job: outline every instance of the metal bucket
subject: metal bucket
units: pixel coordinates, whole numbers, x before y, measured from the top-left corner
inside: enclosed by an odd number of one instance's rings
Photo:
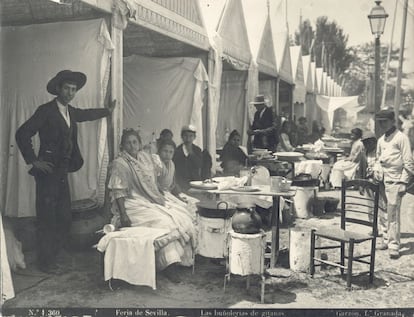
[[[226,238],[228,233],[231,229],[231,219],[213,218],[208,218],[199,216],[198,223],[199,224],[198,239],[197,254],[207,257],[212,258],[223,258],[226,254]]]
[[[266,244],[265,235],[263,231],[256,234],[241,234],[230,230],[229,237],[229,271],[231,274],[235,274],[243,276],[254,274],[262,274],[264,269],[264,252]]]
[[[198,225],[199,223],[198,239],[197,254],[207,257],[214,258],[223,258],[226,254],[226,238],[228,233],[231,229],[231,218],[236,210],[234,205],[223,202],[208,201],[206,202],[201,202],[197,204],[198,210]]]
[[[293,198],[295,210],[295,213],[296,217],[301,218],[308,218],[311,216],[312,212],[312,203],[316,194],[318,190],[318,187],[297,187],[295,196]]]

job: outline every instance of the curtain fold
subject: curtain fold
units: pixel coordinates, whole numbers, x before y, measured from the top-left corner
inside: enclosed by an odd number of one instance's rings
[[[132,55],[124,59],[124,128],[139,128],[143,144],[147,144],[157,138],[162,129],[167,128],[173,132],[174,140],[177,144],[181,143],[180,131],[182,126],[191,123],[197,128],[197,136],[194,143],[203,148],[203,138],[202,111],[204,94],[208,84],[208,78],[207,73],[200,59],[196,58],[154,58]]]
[[[32,115],[38,106],[55,98],[46,92],[46,83],[58,72],[64,69],[84,72],[88,79],[86,85],[77,94],[71,105],[81,108],[102,108],[109,78],[109,67],[112,45],[106,23],[102,18],[96,20],[52,23],[13,27],[1,27],[2,66],[2,81],[0,85],[1,104],[0,109],[1,131],[0,154],[0,208],[7,216],[16,217],[35,216],[35,185],[33,177],[27,173],[28,169],[15,143],[15,133],[18,127]],[[78,141],[85,163],[81,170],[70,175],[70,183],[73,206],[95,206],[103,204],[104,192],[107,164],[107,144],[106,119],[78,124]],[[40,144],[37,136],[32,139],[36,150]]]

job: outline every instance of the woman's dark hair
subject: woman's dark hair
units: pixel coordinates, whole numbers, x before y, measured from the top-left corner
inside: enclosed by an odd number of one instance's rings
[[[230,133],[228,140],[228,141],[232,140],[235,136],[237,136],[241,137],[240,133],[235,129]]]
[[[173,134],[171,130],[169,129],[163,129],[160,133],[160,137],[164,137],[169,134],[171,134],[173,137]]]
[[[353,128],[351,131],[352,135],[353,133],[359,140],[362,136],[362,130],[359,128]]]
[[[162,140],[159,145],[158,148],[158,152],[160,152],[162,148],[168,145],[172,146],[174,149],[174,150],[176,149],[176,145],[174,141],[167,139],[166,140]]]
[[[128,129],[124,129],[121,138],[121,149],[122,149],[124,144],[129,136],[134,135],[132,136],[136,136],[140,144],[142,144],[141,138],[138,132],[138,131],[135,130],[131,128],[126,128]]]

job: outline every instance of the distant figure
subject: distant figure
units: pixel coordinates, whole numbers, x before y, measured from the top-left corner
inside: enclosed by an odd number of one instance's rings
[[[163,129],[160,134],[159,138],[156,140],[157,150],[158,151],[159,151],[159,147],[161,143],[165,140],[173,140],[173,134],[171,130],[169,129]]]
[[[334,165],[332,169],[331,182],[334,187],[341,187],[342,179],[340,176],[340,173],[335,173],[335,171],[342,171],[344,176],[347,180],[351,180],[355,178],[359,169],[360,163],[362,158],[364,154],[364,146],[361,140],[362,134],[362,130],[358,128],[351,129],[351,138],[352,142],[351,149],[349,156],[342,160],[337,161]]]
[[[277,146],[277,151],[280,152],[289,152],[294,151],[295,148],[292,145],[290,141],[290,137],[289,135],[291,123],[285,119],[282,124],[280,131],[279,140],[279,142]]]
[[[237,130],[233,130],[230,134],[227,142],[224,146],[221,154],[220,159],[222,161],[221,165],[223,169],[224,174],[227,176],[234,176],[239,175],[240,170],[245,164],[248,158],[246,153],[240,148],[240,144],[241,136]]]
[[[310,143],[314,143],[319,139],[321,139],[326,130],[325,129],[325,128],[320,125],[315,119],[312,124],[312,129],[311,134],[308,139],[309,144]],[[322,130],[323,128],[323,132]]]
[[[307,124],[307,120],[305,117],[301,117],[298,119],[297,132],[297,145],[299,146],[308,143],[309,132],[308,129]]]
[[[368,131],[363,133],[361,140],[364,146],[365,152],[362,159],[360,163],[361,178],[370,180],[378,183],[374,176],[374,171],[376,168],[376,157],[377,139],[372,131]],[[387,230],[386,205],[385,190],[383,182],[379,182],[380,188],[380,194],[378,216],[378,232],[380,236],[384,234]],[[369,190],[365,189],[365,194],[372,198],[373,198],[373,192]],[[372,215],[369,215],[371,221],[372,219]]]
[[[264,95],[257,95],[252,103],[256,107],[256,111],[254,115],[254,119],[251,128],[247,130],[248,137],[253,136],[253,140],[252,145],[255,148],[265,148],[273,151],[275,147],[276,141],[273,116],[272,109],[268,108],[265,103]]]
[[[200,147],[194,144],[193,143],[196,137],[196,128],[192,125],[187,125],[182,127],[181,132],[181,136],[183,143],[178,146],[175,151],[173,158],[176,170],[176,181],[179,187],[185,192],[190,188],[190,181],[198,181],[202,179],[202,175],[203,153]]]
[[[384,250],[389,248],[389,255],[391,259],[397,259],[401,256],[399,252],[400,246],[400,212],[402,197],[406,193],[409,180],[414,174],[414,163],[411,150],[410,141],[407,136],[396,128],[395,114],[393,109],[383,109],[376,114],[376,120],[380,129],[385,132],[378,140],[376,158],[380,165],[380,169],[375,171],[376,179],[384,183],[387,202],[387,232],[384,232],[382,242],[378,248]]]
[[[320,127],[318,131],[315,132],[314,139],[315,137],[314,145],[314,149],[316,152],[320,152],[323,150],[324,146],[324,142],[322,141],[322,137],[323,137],[325,133],[325,129],[324,127]]]

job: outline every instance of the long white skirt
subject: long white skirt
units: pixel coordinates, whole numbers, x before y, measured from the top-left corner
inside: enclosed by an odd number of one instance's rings
[[[137,227],[166,228],[172,232],[168,236],[168,240],[156,253],[156,261],[157,269],[161,270],[171,264],[176,263],[186,266],[191,266],[193,263],[193,251],[196,245],[196,219],[195,208],[190,205],[183,202],[168,192],[165,193],[166,202],[165,206],[149,202],[149,201],[136,193],[132,192],[132,198],[125,198],[125,204],[126,212],[131,221],[132,226]],[[117,219],[113,219],[112,223],[117,221]]]

